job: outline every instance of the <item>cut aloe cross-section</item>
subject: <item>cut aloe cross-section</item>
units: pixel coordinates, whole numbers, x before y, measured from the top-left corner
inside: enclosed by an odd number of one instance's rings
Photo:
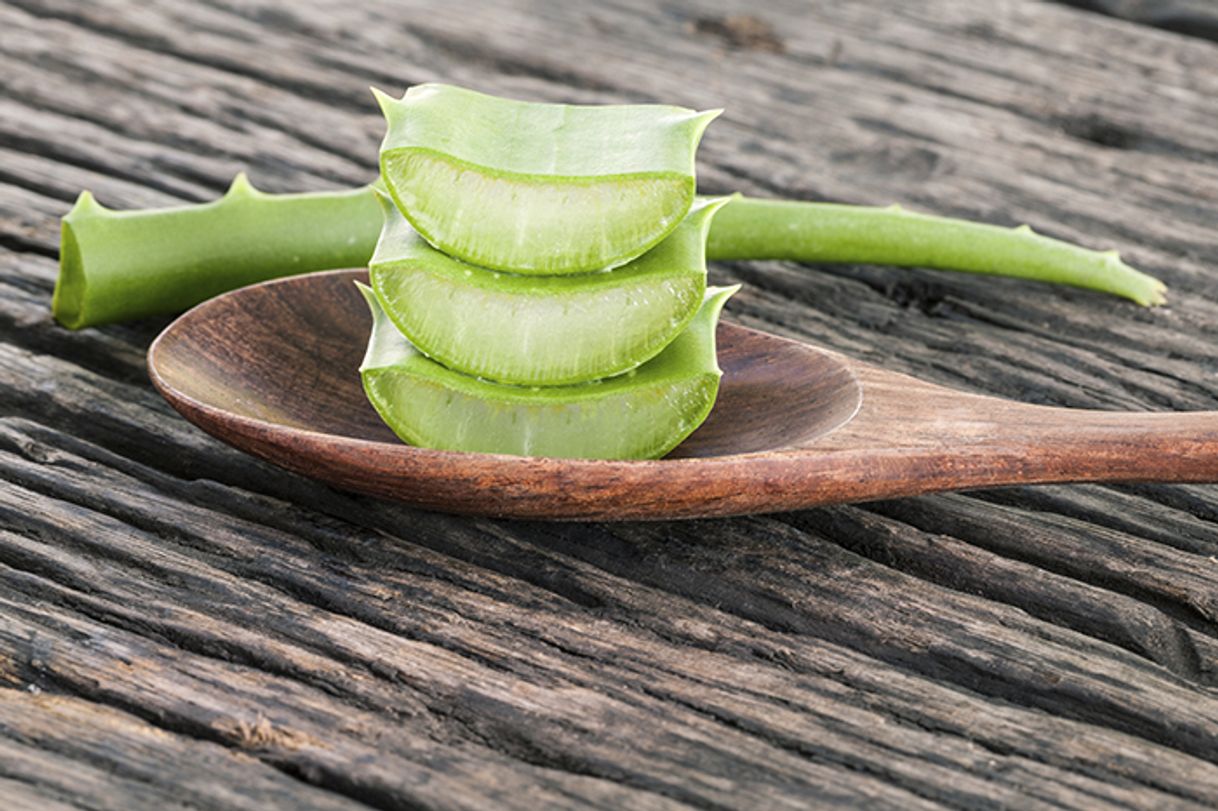
[[[431,247],[412,229],[392,203],[382,198],[386,222],[370,266],[371,284],[388,317],[418,350],[454,370],[504,383],[527,385],[562,385],[611,376],[635,367],[658,354],[686,325],[701,305],[706,285],[705,244],[711,218],[728,198],[700,199],[678,227],[659,245],[626,265],[608,272],[542,277],[500,273],[465,264]]]
[[[382,175],[398,206],[427,241],[447,254],[486,268],[541,275],[585,272],[621,265],[653,247],[677,226],[692,205],[695,189],[694,154],[705,127],[720,111],[701,112],[663,105],[606,105],[584,106],[513,101],[447,85],[427,84],[411,87],[400,101],[374,90],[389,125],[379,153]]]
[[[407,443],[427,448],[546,457],[621,459],[660,457],[672,450],[706,418],[715,402],[721,373],[716,361],[715,329],[722,306],[736,288],[711,288],[690,325],[657,356],[634,371],[605,380],[570,386],[537,388],[493,383],[455,372],[424,356],[401,335],[385,315],[371,289],[361,286],[374,316],[371,337],[360,372],[368,398],[389,427]]]

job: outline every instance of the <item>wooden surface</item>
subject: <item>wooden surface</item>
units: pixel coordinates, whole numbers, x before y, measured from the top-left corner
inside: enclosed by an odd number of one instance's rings
[[[1218,41],[1218,4],[1211,0],[1062,0],[1070,5],[1197,37]]]
[[[768,333],[722,321],[715,336],[722,376],[712,415],[665,460],[592,460],[461,453],[408,446],[397,439],[369,404],[358,374],[372,321],[355,283],[368,281],[367,270],[347,269],[306,274],[236,289],[197,306],[167,327],[148,349],[148,372],[156,389],[188,420],[219,439],[273,463],[347,491],[379,496],[426,509],[496,518],[622,521],[752,515],[988,486],[1078,482],[1218,482],[1218,412],[1124,412],[1037,406],[950,389]]]
[[[1093,294],[928,271],[759,264],[715,267],[714,282],[744,282],[728,317],[948,385],[1043,404],[1096,408],[1202,409],[1218,407],[1218,113],[1218,50],[1213,43],[1044,2],[605,3],[150,3],[7,0],[0,20],[0,572],[0,792],[6,808],[512,808],[573,807],[1213,808],[1218,802],[1218,491],[1213,486],[1055,486],[927,497],[754,518],[662,524],[539,524],[445,517],[339,493],[232,452],[181,420],[149,387],[142,355],[161,322],[66,333],[48,320],[59,218],[83,186],[115,208],[214,198],[239,168],[272,191],[346,185],[369,179],[381,125],[366,88],[441,79],[540,100],[665,102],[729,110],[708,132],[699,163],[702,189],[889,204],[1014,224],[1123,253],[1170,284],[1170,306],[1151,312]]]

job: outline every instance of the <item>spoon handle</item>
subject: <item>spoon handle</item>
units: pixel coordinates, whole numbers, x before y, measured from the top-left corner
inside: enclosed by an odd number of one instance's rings
[[[1017,481],[1132,481],[1193,482],[1218,481],[1218,412],[1164,413],[1118,413],[1025,406],[1005,413],[1012,419],[995,422],[992,436],[973,440],[978,451],[992,452],[995,463],[1002,459]]]
[[[841,500],[863,500],[963,488],[1057,482],[1104,481],[1218,482],[1218,411],[1149,413],[1100,411],[1039,406],[959,392],[863,364],[854,367],[863,389],[862,406],[854,420],[834,433],[802,445],[801,451],[823,454],[803,456],[825,478],[838,478],[844,485]]]

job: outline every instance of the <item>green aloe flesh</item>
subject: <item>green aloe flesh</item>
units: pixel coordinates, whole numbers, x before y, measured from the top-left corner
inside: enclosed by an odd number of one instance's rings
[[[588,272],[621,265],[656,245],[679,224],[693,203],[695,189],[694,152],[707,125],[720,111],[701,112],[663,105],[604,105],[586,106],[513,101],[439,83],[412,86],[399,101],[374,90],[389,125],[380,150],[380,173],[398,206],[418,232],[433,246],[470,264],[522,274],[551,275]]]
[[[657,356],[633,371],[606,380],[569,386],[540,388],[497,384],[455,372],[426,357],[406,340],[384,313],[371,289],[361,285],[373,314],[372,334],[360,371],[367,396],[384,421],[405,442],[425,448],[530,456],[607,459],[661,458],[685,439],[709,414],[717,394],[721,372],[716,362],[715,329],[723,304],[737,288],[710,288],[693,321]]]
[[[705,242],[711,219],[727,198],[700,200],[679,226],[654,248],[628,264],[608,272],[545,277],[504,274],[463,263],[432,248],[410,226],[392,203],[384,200],[385,225],[370,265],[371,286],[390,320],[417,349],[453,370],[503,383],[554,386],[607,377],[632,369],[659,353],[690,321],[702,302],[706,286]]]

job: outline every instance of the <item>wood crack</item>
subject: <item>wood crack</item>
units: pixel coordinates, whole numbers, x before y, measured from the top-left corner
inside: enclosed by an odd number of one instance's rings
[[[1218,675],[1202,668],[1202,660],[1185,627],[1153,604],[1121,599],[1096,587],[1094,595],[1075,578],[1035,570],[1016,558],[987,555],[980,549],[943,535],[908,538],[909,526],[865,533],[859,531],[869,520],[856,520],[853,509],[827,510],[830,520],[808,527],[800,520],[801,514],[790,516],[794,527],[824,531],[826,522],[832,529],[825,537],[845,549],[940,586],[966,594],[978,595],[1019,608],[1042,620],[1117,645],[1184,678],[1204,684],[1218,684]],[[1105,605],[1105,610],[1080,612],[1079,606]]]

